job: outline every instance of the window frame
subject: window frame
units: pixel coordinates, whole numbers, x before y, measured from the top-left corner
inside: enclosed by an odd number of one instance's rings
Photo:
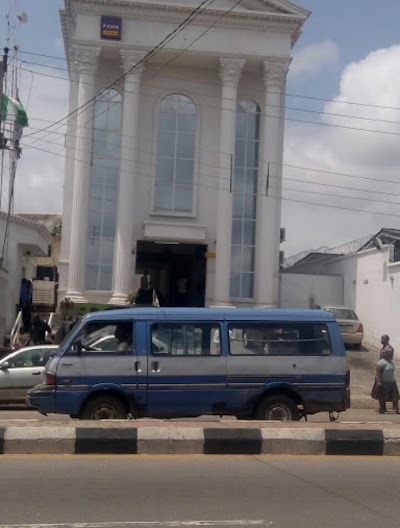
[[[299,322],[285,321],[282,322],[278,321],[236,321],[232,322],[229,322],[227,326],[228,334],[228,357],[252,357],[275,358],[287,358],[291,357],[302,358],[313,358],[332,357],[333,353],[331,336],[329,330],[329,324],[322,322],[311,322],[303,321]],[[261,327],[264,332],[267,328],[281,327],[289,329],[295,329],[305,325],[314,327],[314,335],[315,333],[315,327],[320,327],[326,331],[329,353],[314,354],[316,353],[306,354],[301,353],[295,354],[264,353],[264,349],[257,352],[256,348],[250,353],[232,353],[231,348],[231,344],[230,331],[235,329],[239,330],[243,330],[247,328],[254,328],[257,326]],[[293,340],[294,343],[303,343],[308,340],[297,339],[299,340]],[[245,348],[243,344],[243,351]],[[235,328],[232,328],[232,324]]]
[[[233,186],[232,197],[240,195],[242,203],[242,214],[240,219],[234,215],[234,209],[232,208],[231,228],[233,237],[233,223],[240,220],[241,224],[241,244],[233,244],[231,240],[231,263],[234,248],[240,248],[240,271],[236,271],[232,272],[232,263],[230,271],[229,296],[232,301],[237,302],[253,302],[255,297],[256,279],[256,262],[257,242],[256,238],[257,230],[258,187],[259,183],[260,167],[262,152],[262,108],[259,102],[251,96],[248,97],[244,96],[237,100],[236,111],[235,140]],[[255,171],[255,191],[254,195],[255,205],[255,209],[254,218],[247,218],[245,212],[245,202],[247,197],[253,195],[246,193],[246,184],[247,174],[251,171]],[[250,103],[254,104],[256,108],[255,112],[245,112],[246,118],[246,138],[238,136],[237,122],[238,108],[241,103]],[[239,296],[231,295],[232,288],[231,283],[233,275],[239,275],[239,285],[240,293],[242,293],[244,276],[252,276],[252,295],[249,297],[242,295]],[[258,116],[258,133],[257,138],[253,140],[248,137],[247,131],[248,115]],[[250,143],[255,143],[257,146],[257,165],[252,167],[247,167],[247,154]],[[236,160],[236,146],[238,141],[245,143],[245,165],[240,165],[237,169]],[[244,243],[244,239],[245,223],[253,223],[254,235],[254,243],[249,245]],[[243,192],[239,193],[235,192],[235,186],[236,170],[243,172]],[[244,271],[245,251],[253,251],[253,266],[251,271]]]
[[[195,321],[197,322],[189,321],[180,322],[178,321],[152,321],[149,325],[149,345],[150,347],[149,356],[156,358],[204,358],[213,358],[211,357],[219,358],[223,356],[223,351],[221,339],[218,344],[218,354],[214,353],[211,353],[211,346],[216,344],[213,340],[215,330],[219,330],[221,336],[221,326],[220,322]],[[162,326],[169,327],[170,330],[177,330],[184,331],[184,326],[193,326],[195,331],[197,326],[198,328],[207,327],[210,331],[210,354],[174,354],[167,352],[155,352],[153,349],[153,328],[156,326]],[[172,340],[171,338],[169,345],[172,350],[171,344]],[[196,350],[196,341],[195,346],[194,350]]]
[[[129,356],[133,356],[137,355],[136,346],[136,336],[137,332],[136,327],[136,321],[132,320],[120,319],[116,320],[110,319],[111,320],[97,321],[89,321],[85,323],[73,337],[65,351],[63,352],[63,356],[68,357],[81,357],[85,358],[96,357],[106,357]],[[132,333],[132,343],[131,347],[125,350],[112,349],[110,350],[99,349],[95,350],[73,350],[74,345],[81,339],[82,334],[86,327],[95,325],[99,325],[99,331],[100,329],[100,325],[104,328],[108,326],[117,327],[119,324],[130,325]],[[95,341],[101,339],[104,335],[99,335]],[[115,334],[107,334],[111,336]]]
[[[108,90],[107,99],[107,111],[117,103],[120,109],[120,118],[119,129],[111,129],[95,128],[96,119],[94,117],[93,128],[93,135],[91,149],[91,156],[89,190],[89,195],[87,207],[87,227],[85,253],[85,274],[84,279],[85,291],[104,292],[110,293],[113,289],[114,263],[117,225],[118,217],[118,200],[120,183],[122,135],[123,105],[124,99],[120,89],[115,87]],[[100,154],[96,151],[95,144],[96,130],[105,134],[119,135],[119,142],[114,155]],[[100,179],[103,183],[95,183],[95,171],[97,165],[101,166],[103,162],[111,161],[116,164],[115,185],[111,185],[104,174]],[[100,214],[100,235],[89,233],[89,218],[91,214]],[[107,197],[110,193],[112,188],[115,195],[115,203],[113,208],[106,207]],[[106,224],[110,214],[113,218],[113,235],[107,235]],[[102,286],[102,281],[107,277],[101,274],[104,272],[111,275],[110,288],[105,290]],[[88,248],[90,244],[99,248],[94,251],[99,255],[94,259],[89,260]],[[96,113],[96,102],[105,104],[105,93],[100,91],[96,96],[94,109]],[[91,200],[101,200],[101,210],[91,208]],[[104,255],[111,246],[112,250],[110,262],[104,263]],[[94,273],[96,277],[96,287],[94,290],[88,275]],[[96,186],[102,190],[101,199],[94,196]],[[104,162],[101,170],[105,172],[111,169]],[[112,101],[118,96],[118,103]]]
[[[151,208],[150,215],[160,217],[195,218],[197,215],[199,165],[200,125],[201,118],[200,106],[197,100],[189,93],[179,88],[176,90],[160,96],[155,106],[154,129],[153,135],[155,148],[153,154],[152,186],[151,193]],[[194,133],[195,139],[194,143],[193,162],[192,193],[192,208],[191,212],[177,211],[160,211],[155,208],[156,188],[156,180],[158,157],[158,140],[160,117],[160,110],[162,102],[167,98],[176,95],[187,97],[194,106],[196,110],[196,129]],[[174,158],[174,160],[181,158]]]

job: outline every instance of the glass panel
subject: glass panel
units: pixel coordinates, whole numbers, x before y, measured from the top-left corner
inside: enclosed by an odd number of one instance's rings
[[[244,170],[239,168],[235,168],[234,179],[234,192],[237,193],[243,193],[245,189],[245,172]]]
[[[246,142],[241,140],[237,140],[236,142],[235,149],[235,166],[240,167],[244,167],[245,165]]]
[[[162,324],[153,324],[151,329],[152,351],[152,355],[159,356],[157,355],[182,356],[216,356],[221,354],[220,345],[220,340],[215,338],[219,333],[219,329],[217,325],[213,324],[171,324],[166,323]]]
[[[101,210],[102,204],[102,200],[98,198],[91,198],[89,204],[89,209],[93,211],[97,211]]]
[[[99,262],[100,250],[100,239],[97,237],[91,237],[88,239],[87,254],[87,260],[88,264],[96,264]]]
[[[259,136],[259,115],[257,114],[249,114],[247,117],[247,136],[249,140],[258,140]]]
[[[246,187],[245,192],[248,194],[257,194],[257,170],[250,170],[249,168],[246,172]]]
[[[155,186],[154,201],[154,206],[155,210],[164,211],[172,211],[173,203],[173,187],[169,184],[158,184],[158,182]]]
[[[110,291],[112,288],[112,267],[110,266],[101,266],[100,269],[99,286],[99,290],[103,290]]]
[[[87,265],[86,268],[86,289],[91,290],[97,290],[98,288],[98,266],[96,265]]]
[[[253,281],[254,275],[251,273],[243,273],[242,276],[242,282],[241,297],[246,298],[252,298],[253,296]]]
[[[103,218],[102,233],[103,237],[113,237],[115,233],[115,214],[112,212],[104,212],[103,214]]]
[[[194,133],[196,132],[197,120],[195,115],[185,113],[187,114],[179,114],[178,117],[178,132]]]
[[[193,167],[194,163],[193,160],[186,160],[178,159],[176,162],[176,170],[175,179],[177,184],[182,183],[186,184],[191,185],[193,180]]]
[[[174,179],[174,160],[169,158],[158,158],[157,162],[156,173],[156,183],[168,182],[173,183]]]
[[[94,237],[102,235],[101,234],[101,212],[93,211],[89,211],[88,220],[88,234],[90,237]]]
[[[247,144],[246,166],[251,168],[253,167],[257,167],[258,163],[258,142],[248,141]]]
[[[254,265],[255,249],[252,247],[245,247],[243,248],[242,261],[242,271],[245,272],[253,272],[254,270]]]
[[[180,133],[177,137],[177,147],[176,156],[179,158],[194,159],[194,144],[195,138],[194,134]]]
[[[240,296],[240,273],[237,273],[233,272],[232,274],[231,272],[230,285],[230,296],[233,297],[239,298]]]
[[[101,156],[104,150],[106,149],[107,145],[107,135],[108,135],[107,131],[103,130],[95,130],[94,133],[93,152],[94,156]]]
[[[103,185],[101,185],[93,184],[92,186],[91,184],[91,189],[90,196],[93,198],[102,200],[103,196]]]
[[[174,210],[178,212],[192,212],[192,200],[193,190],[192,186],[176,185],[175,190],[175,205]]]
[[[233,220],[232,225],[232,245],[241,245],[242,243],[242,221],[240,220]]]
[[[164,132],[159,132],[158,139],[158,156],[165,157],[169,157],[174,158],[175,154],[175,142],[176,136],[174,133]]]
[[[231,269],[232,271],[241,272],[242,270],[242,246],[238,245],[239,246],[232,246],[231,251]]]
[[[243,214],[243,194],[239,194],[235,193],[233,196],[233,218],[242,218]]]
[[[245,139],[246,137],[246,127],[247,123],[246,116],[244,113],[237,113],[236,118],[236,137],[239,139]]]
[[[159,127],[160,131],[164,131],[175,132],[176,128],[176,115],[171,113],[160,113],[159,118]]]
[[[103,205],[105,210],[113,211],[116,209],[117,199],[117,188],[114,186],[105,186],[104,191],[104,201]]]
[[[103,238],[101,244],[101,255],[100,262],[103,264],[112,265],[113,263],[114,249],[114,238],[108,237],[110,238]]]
[[[104,101],[97,101],[95,105],[95,110],[94,129],[106,129],[107,127],[108,115],[107,116],[108,103]]]
[[[255,243],[255,221],[244,221],[243,224],[243,244],[246,245],[254,245]]]
[[[256,208],[256,196],[254,195],[245,195],[244,200],[245,200],[244,209],[244,215],[243,213],[244,218],[253,219],[255,218]]]

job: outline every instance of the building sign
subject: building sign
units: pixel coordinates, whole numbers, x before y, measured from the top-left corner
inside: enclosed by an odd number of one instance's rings
[[[106,16],[101,16],[101,32],[100,36],[102,39],[121,40],[122,20],[120,17]]]

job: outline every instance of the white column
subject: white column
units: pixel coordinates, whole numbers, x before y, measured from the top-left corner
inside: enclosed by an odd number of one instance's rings
[[[133,230],[134,224],[133,206],[135,182],[135,167],[138,149],[138,122],[140,103],[140,86],[141,76],[144,68],[142,64],[134,68],[145,56],[145,52],[138,52],[127,50],[121,50],[122,67],[125,74],[130,73],[125,77],[122,128],[121,155],[117,215],[116,236],[114,249],[113,294],[110,300],[111,304],[125,304],[129,291],[129,283],[132,258]]]
[[[279,279],[279,262],[281,207],[282,168],[282,160],[284,124],[284,99],[282,95],[285,88],[285,81],[289,64],[288,62],[278,62],[264,61],[265,101],[263,112],[263,130],[262,139],[263,143],[262,154],[259,167],[257,194],[256,245],[255,280],[255,300],[258,307],[272,307],[278,305]]]
[[[235,133],[237,98],[237,88],[245,60],[221,58],[219,74],[222,82],[220,139],[218,206],[217,215],[216,240],[215,283],[213,305],[229,305],[231,256],[232,220],[232,209],[233,159],[235,148]]]
[[[97,67],[97,61],[101,48],[79,45],[75,45],[73,50],[75,63],[79,74],[78,97],[78,110],[76,118],[76,141],[74,154],[75,158],[72,208],[71,219],[71,230],[69,260],[68,287],[65,296],[76,302],[86,302],[83,293],[84,286],[87,234],[87,218],[90,176],[91,169],[90,165],[92,146],[94,111],[94,102],[89,103],[96,95],[95,75]]]

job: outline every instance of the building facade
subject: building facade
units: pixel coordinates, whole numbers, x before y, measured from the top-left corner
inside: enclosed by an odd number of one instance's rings
[[[223,305],[275,306],[278,302],[281,193],[285,83],[291,60],[291,51],[309,12],[285,0],[218,0],[199,6],[199,1],[125,0],[66,0],[61,18],[70,75],[70,113],[68,126],[59,294],[76,302],[124,303],[129,293],[138,291],[141,276],[148,270],[150,286],[156,289],[164,305],[182,306]]]

